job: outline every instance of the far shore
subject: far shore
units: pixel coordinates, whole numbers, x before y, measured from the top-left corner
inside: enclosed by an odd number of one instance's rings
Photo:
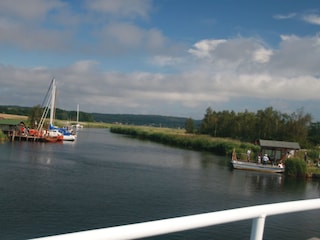
[[[9,114],[0,113],[0,119],[8,119],[23,120],[27,120],[28,118],[28,116],[17,115]]]

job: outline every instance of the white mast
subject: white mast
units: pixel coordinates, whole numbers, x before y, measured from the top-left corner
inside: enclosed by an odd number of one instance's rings
[[[56,89],[55,80],[53,77],[52,84],[51,100],[50,118],[50,125],[54,126],[53,125],[53,121],[55,108],[55,101]]]
[[[79,103],[77,106],[77,124],[79,121]]]

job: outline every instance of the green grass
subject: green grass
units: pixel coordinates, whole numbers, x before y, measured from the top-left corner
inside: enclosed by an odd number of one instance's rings
[[[112,133],[126,134],[140,139],[145,139],[164,144],[178,147],[200,151],[205,151],[214,153],[220,155],[224,155],[231,156],[233,149],[236,149],[237,152],[246,152],[250,148],[258,152],[258,146],[248,143],[243,143],[239,141],[231,139],[223,138],[217,138],[206,135],[189,134],[185,133],[184,129],[159,128],[153,127],[144,127],[132,126],[118,125],[114,125],[109,128]]]
[[[1,129],[0,130],[0,141],[3,141],[7,139],[7,136],[5,135]]]

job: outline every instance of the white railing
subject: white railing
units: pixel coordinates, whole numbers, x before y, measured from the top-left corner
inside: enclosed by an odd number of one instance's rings
[[[253,219],[251,230],[251,240],[261,240],[263,237],[264,226],[266,217],[269,216],[316,209],[320,209],[320,198],[317,199],[303,200],[253,206],[221,211],[174,218],[147,222],[99,229],[72,233],[34,239],[35,240],[100,240],[121,240],[136,239],[177,232],[216,225],[226,223],[234,222],[242,220]]]

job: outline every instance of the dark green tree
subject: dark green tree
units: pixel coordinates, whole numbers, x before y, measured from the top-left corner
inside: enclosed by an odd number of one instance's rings
[[[241,127],[240,128],[239,135],[241,140],[248,141],[254,141],[252,140],[256,139],[256,129],[254,128],[256,120],[255,114],[246,110],[242,113],[238,113],[238,120]]]
[[[185,127],[186,133],[194,133],[195,131],[195,125],[193,119],[189,118],[188,118],[185,123]]]
[[[316,123],[311,123],[309,128],[308,131],[308,140],[309,140],[311,144],[316,145],[320,144],[320,122],[314,122]]]
[[[310,128],[312,118],[310,114],[304,114],[303,108],[299,108],[296,113],[295,111],[291,116],[291,120],[288,124],[289,139],[292,141],[296,141],[301,143],[302,144],[307,144],[306,141],[308,134],[309,126]]]
[[[316,130],[317,125],[311,125],[312,118],[310,114],[305,114],[302,108],[291,114],[284,113],[274,110],[271,106],[263,110],[259,110],[255,113],[247,111],[237,113],[225,111],[221,112],[215,112],[208,106],[200,127],[200,133],[220,137],[229,137],[251,142],[260,139],[291,141],[299,142],[303,146],[309,146],[308,137],[312,135],[312,142],[315,143],[317,138],[316,134],[311,135],[311,129]],[[320,141],[320,137],[318,137],[319,141]]]
[[[208,107],[200,128],[200,133],[208,134],[212,136],[216,136],[217,129],[218,117],[216,113],[210,108],[212,107]]]
[[[43,113],[43,110],[40,105],[35,105],[37,106],[32,107],[29,114],[28,119],[28,126],[30,126],[32,128],[37,128],[38,124],[39,123]]]

